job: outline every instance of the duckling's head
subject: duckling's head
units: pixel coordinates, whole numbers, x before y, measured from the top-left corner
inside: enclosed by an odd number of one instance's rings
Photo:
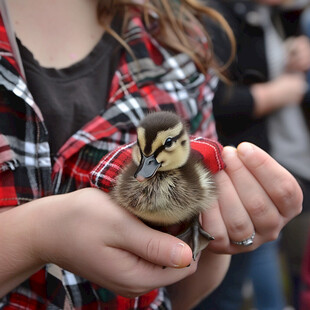
[[[185,125],[179,116],[171,112],[156,112],[149,114],[142,120],[137,129],[137,143],[133,150],[133,160],[138,166],[135,176],[137,180],[142,181],[155,175],[156,171],[166,171],[176,169],[182,166],[187,162],[190,152],[190,140]]]

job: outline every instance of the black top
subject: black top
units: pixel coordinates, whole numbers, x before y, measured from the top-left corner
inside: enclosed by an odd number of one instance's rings
[[[120,43],[109,34],[105,33],[91,52],[82,60],[64,69],[44,68],[35,60],[32,53],[17,39],[25,71],[28,87],[33,96],[34,100],[41,110],[49,135],[49,141],[51,149],[51,157],[53,158],[59,149],[66,141],[71,136],[88,122],[98,115],[101,110],[105,108],[111,80],[118,64],[120,55]],[[120,23],[117,26],[119,29]]]

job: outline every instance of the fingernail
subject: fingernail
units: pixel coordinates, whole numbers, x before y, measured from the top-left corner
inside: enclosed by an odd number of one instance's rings
[[[175,267],[179,267],[181,265],[182,261],[182,255],[185,247],[183,243],[177,243],[172,250],[171,255],[171,261],[174,266]]]
[[[247,156],[248,155],[254,151],[254,146],[250,143],[248,143],[244,142],[240,144],[237,149],[239,154],[243,156]]]
[[[236,156],[236,148],[231,146],[227,146],[224,148],[223,155],[224,157],[229,158],[227,157],[232,157]]]

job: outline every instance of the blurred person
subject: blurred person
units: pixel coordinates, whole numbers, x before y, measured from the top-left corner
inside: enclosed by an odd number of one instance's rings
[[[307,105],[308,89],[304,73],[310,68],[310,49],[309,40],[303,36],[286,39],[282,28],[281,19],[282,9],[278,6],[286,2],[281,0],[233,1],[220,0],[206,2],[221,12],[232,28],[236,38],[237,51],[236,58],[227,71],[231,86],[220,81],[214,97],[214,112],[219,138],[224,145],[237,145],[242,141],[251,141],[273,155],[296,175],[302,184],[305,196],[308,191],[307,186],[309,177],[310,157],[309,133],[301,107]],[[256,307],[260,309],[283,309],[286,302],[282,285],[281,270],[279,263],[279,241],[264,245],[251,253],[242,254],[232,257],[231,266],[221,285],[198,309],[240,309],[242,302],[241,289],[247,274],[257,281],[254,282]],[[302,217],[303,223],[298,232],[289,232],[285,234],[291,236],[292,240],[291,254],[296,253],[300,256],[305,237],[300,234],[306,234],[309,224],[306,210]],[[214,45],[215,55],[223,62],[228,57],[229,49],[224,47],[225,35],[214,26],[214,30],[211,34]],[[301,171],[295,169],[286,160],[293,162],[298,165]],[[279,120],[283,114],[292,116],[284,121]],[[285,147],[289,154],[280,151],[276,146]],[[265,276],[263,284],[258,280]],[[309,203],[306,196],[305,204]],[[294,244],[298,244],[294,250]]]
[[[291,292],[291,301],[296,310],[300,309],[299,300],[301,285],[302,259],[304,254],[310,225],[310,136],[310,91],[309,82],[306,78],[307,84],[307,91],[300,105],[294,106],[288,106],[278,111],[270,116],[268,122],[268,128],[271,145],[271,150],[270,154],[290,171],[294,174],[303,190],[304,198],[303,204],[304,208],[302,213],[283,231],[281,241],[281,250],[288,273],[288,278],[290,282]],[[309,72],[310,66],[309,37],[302,33],[301,24],[301,17],[306,5],[309,5],[309,1],[296,0],[285,3],[280,9],[285,17],[281,19],[284,27],[285,46],[286,48],[286,65],[282,70],[291,73],[300,72],[306,77]],[[292,15],[295,17],[296,30],[292,25]]]
[[[300,28],[301,32],[309,38],[310,38],[310,5],[303,10],[303,11],[301,15],[300,22]],[[307,79],[309,86],[310,84],[310,71],[308,71],[307,74]]]
[[[308,239],[307,246],[304,254],[302,268],[302,272],[301,276],[302,280],[302,285],[300,297],[300,309],[302,310],[306,310],[310,309],[310,235],[309,233]]]

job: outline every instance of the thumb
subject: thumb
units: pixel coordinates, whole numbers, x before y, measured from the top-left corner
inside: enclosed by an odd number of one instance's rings
[[[154,264],[162,266],[180,268],[188,266],[192,260],[192,252],[189,246],[184,242],[173,236],[151,228],[146,225],[138,219],[133,218],[133,222],[127,223],[133,227],[126,227],[126,238],[121,238],[121,247],[126,250]]]

